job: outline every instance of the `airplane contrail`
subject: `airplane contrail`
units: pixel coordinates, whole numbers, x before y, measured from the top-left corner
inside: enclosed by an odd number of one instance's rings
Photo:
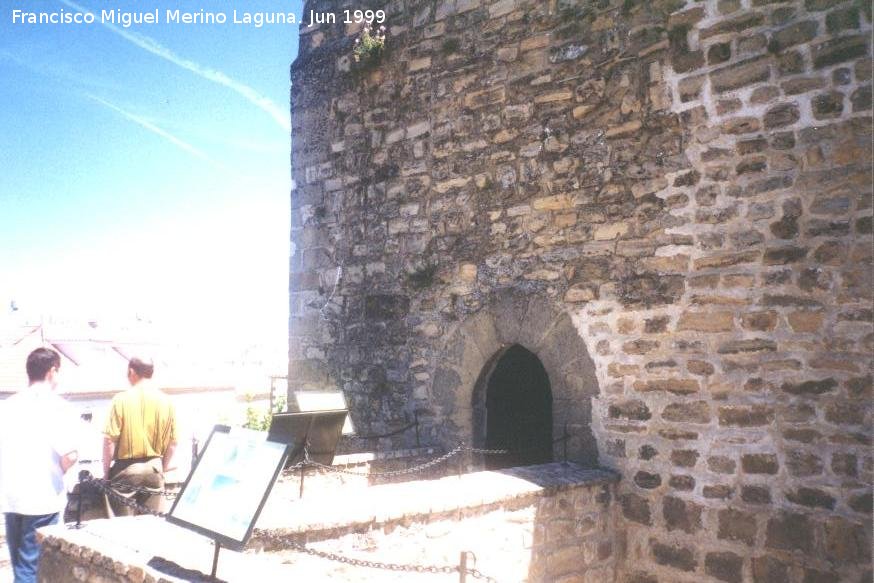
[[[163,138],[181,149],[198,158],[218,168],[225,170],[223,166],[215,161],[201,150],[141,117],[129,112],[122,108],[114,104],[96,96],[90,94],[86,94],[88,98],[118,113],[130,121]]]
[[[129,42],[148,52],[168,61],[203,78],[229,88],[269,115],[284,129],[290,131],[290,117],[289,112],[284,110],[267,97],[259,93],[250,86],[229,77],[223,72],[203,66],[195,62],[180,56],[150,37],[127,31],[113,24],[100,21],[100,24]],[[58,0],[63,4],[82,13],[94,14],[93,12],[71,0]]]

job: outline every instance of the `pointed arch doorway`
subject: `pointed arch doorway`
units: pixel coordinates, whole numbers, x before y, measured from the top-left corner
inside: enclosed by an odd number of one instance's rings
[[[481,420],[480,439],[486,449],[508,449],[516,452],[509,455],[487,455],[483,461],[486,468],[493,469],[537,464],[552,461],[552,393],[548,375],[540,359],[531,351],[518,344],[514,344],[498,353],[484,370],[480,394]]]

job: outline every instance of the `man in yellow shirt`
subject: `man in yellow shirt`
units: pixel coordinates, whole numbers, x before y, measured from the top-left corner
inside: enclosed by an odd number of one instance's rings
[[[116,492],[134,500],[139,504],[156,511],[161,509],[162,495],[128,491],[121,484],[158,491],[164,489],[164,475],[169,470],[177,442],[175,409],[169,398],[151,383],[155,365],[149,358],[139,357],[130,358],[127,375],[131,388],[113,398],[104,432],[103,459],[104,476],[110,479]],[[135,511],[113,499],[110,515],[133,515]]]

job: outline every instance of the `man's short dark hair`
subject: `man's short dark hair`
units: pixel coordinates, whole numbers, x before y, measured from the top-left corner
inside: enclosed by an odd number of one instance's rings
[[[52,349],[41,347],[32,351],[28,356],[26,363],[26,369],[28,377],[30,383],[33,383],[45,380],[48,373],[52,368],[59,368],[61,363],[59,353]]]
[[[129,361],[129,368],[133,370],[140,378],[151,379],[154,371],[154,365],[152,359],[142,356],[134,356]]]

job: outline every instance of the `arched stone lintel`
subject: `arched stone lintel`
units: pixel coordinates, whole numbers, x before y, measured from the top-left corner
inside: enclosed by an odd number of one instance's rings
[[[591,428],[592,414],[592,398],[597,396],[598,387],[594,364],[582,339],[569,314],[544,298],[523,296],[517,293],[499,292],[486,308],[458,323],[446,336],[444,347],[445,361],[439,363],[434,385],[433,395],[448,421],[441,431],[447,444],[461,439],[479,445],[484,441],[485,384],[498,359],[511,345],[518,344],[534,353],[542,362],[549,378],[553,397],[553,438],[561,437],[566,423],[573,437],[568,448],[570,458],[591,465],[597,465],[597,448]],[[553,453],[560,459],[564,446],[556,442]]]

